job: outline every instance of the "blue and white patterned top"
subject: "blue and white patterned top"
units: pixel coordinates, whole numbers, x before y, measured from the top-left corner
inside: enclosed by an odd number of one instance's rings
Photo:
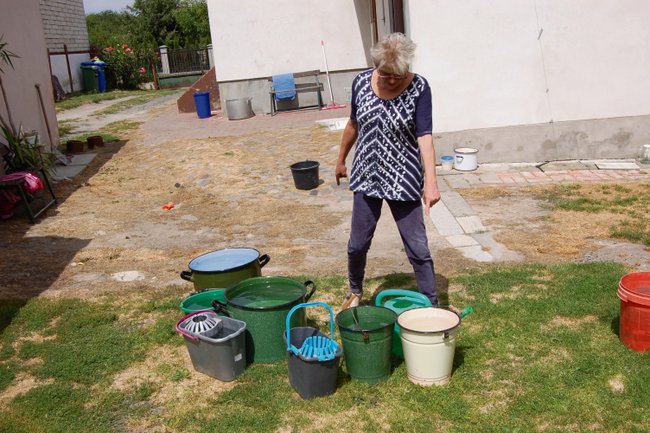
[[[356,122],[359,130],[350,178],[350,189],[372,197],[391,200],[404,201],[420,200],[423,186],[423,170],[417,138],[432,133],[432,116],[431,91],[426,79],[416,74],[412,81],[402,93],[393,99],[385,100],[378,97],[371,86],[372,69],[361,72],[352,82],[351,120]]]

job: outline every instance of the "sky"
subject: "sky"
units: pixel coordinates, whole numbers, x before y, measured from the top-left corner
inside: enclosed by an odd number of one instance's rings
[[[118,12],[126,8],[126,6],[133,4],[133,0],[83,0],[85,12],[87,14],[96,13],[107,10],[110,10]]]

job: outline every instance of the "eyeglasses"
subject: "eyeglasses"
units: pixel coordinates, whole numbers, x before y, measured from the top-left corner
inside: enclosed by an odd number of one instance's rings
[[[379,70],[377,70],[377,74],[379,78],[387,80],[394,80],[399,81],[404,80],[407,76],[406,74],[404,75],[388,74],[384,73]]]

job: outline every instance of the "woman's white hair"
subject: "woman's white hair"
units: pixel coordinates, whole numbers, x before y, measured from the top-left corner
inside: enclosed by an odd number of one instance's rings
[[[402,33],[392,33],[387,35],[372,48],[370,52],[373,62],[376,68],[386,72],[398,75],[405,75],[409,70],[409,66],[414,55],[416,44]]]

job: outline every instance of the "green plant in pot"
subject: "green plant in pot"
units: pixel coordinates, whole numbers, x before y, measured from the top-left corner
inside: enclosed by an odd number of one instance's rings
[[[54,159],[52,154],[43,154],[39,145],[37,135],[26,133],[21,130],[14,134],[4,123],[0,128],[4,141],[9,150],[10,160],[7,161],[10,167],[13,171],[26,170],[30,171],[45,170],[49,172],[52,168],[54,164]]]

